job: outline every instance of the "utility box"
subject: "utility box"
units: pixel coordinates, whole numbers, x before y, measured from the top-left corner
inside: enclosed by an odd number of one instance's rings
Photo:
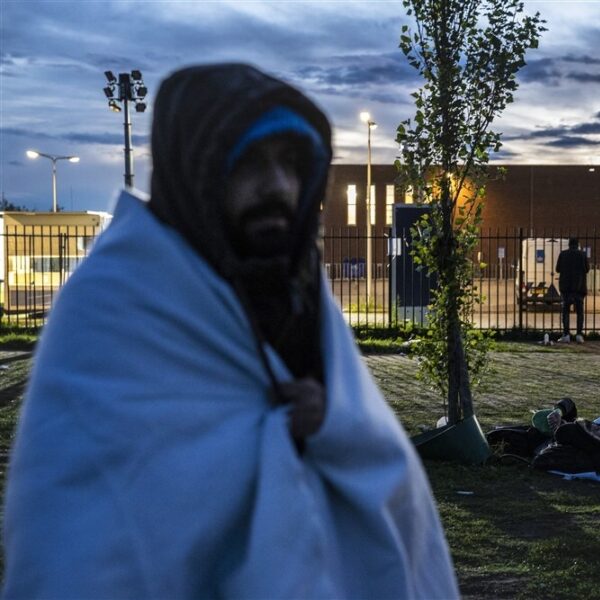
[[[425,214],[430,213],[431,207],[427,205],[401,204],[395,204],[393,211],[393,218],[392,235],[389,241],[388,253],[390,258],[390,322],[411,321],[416,324],[424,325],[426,321],[427,309],[431,299],[431,290],[436,286],[436,278],[428,275],[425,269],[415,264],[411,253],[413,241],[411,227]]]

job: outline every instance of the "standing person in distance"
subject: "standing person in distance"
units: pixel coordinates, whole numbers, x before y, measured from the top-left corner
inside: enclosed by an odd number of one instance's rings
[[[573,236],[569,241],[568,249],[561,251],[556,264],[556,271],[559,275],[559,289],[562,300],[562,313],[563,335],[558,341],[562,343],[570,343],[571,339],[570,330],[570,306],[574,305],[576,312],[576,343],[584,343],[583,331],[584,321],[584,299],[587,294],[587,274],[589,270],[589,262],[585,252],[579,249],[579,240]]]

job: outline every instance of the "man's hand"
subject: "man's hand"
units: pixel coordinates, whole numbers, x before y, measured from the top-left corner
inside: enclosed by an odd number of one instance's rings
[[[304,378],[280,384],[279,402],[290,405],[288,425],[291,436],[296,440],[300,440],[317,432],[321,426],[325,415],[325,391],[323,386],[313,378]]]

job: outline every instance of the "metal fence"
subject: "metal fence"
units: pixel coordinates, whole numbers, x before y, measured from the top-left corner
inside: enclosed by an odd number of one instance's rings
[[[478,244],[472,256],[475,302],[471,318],[475,328],[502,330],[560,332],[562,328],[560,296],[558,290],[558,275],[554,270],[560,250],[567,247],[569,237],[577,237],[590,262],[590,271],[587,277],[588,294],[585,301],[585,332],[600,331],[600,238],[595,231],[514,230],[501,232],[488,229],[480,233]],[[324,263],[332,291],[348,322],[353,325],[394,327],[409,322],[426,327],[430,290],[435,287],[435,280],[413,266],[410,250],[410,231],[402,231],[399,237],[393,238],[391,229],[377,231],[368,239],[365,232],[352,227],[326,231],[323,244]],[[369,241],[372,246],[372,278],[369,295],[365,260]],[[570,316],[575,329],[575,313]]]
[[[559,332],[562,328],[557,275],[554,270],[559,252],[567,246],[569,237],[577,236],[589,259],[588,292],[585,303],[585,332],[600,331],[600,238],[595,232],[559,231],[528,231],[521,229],[502,232],[482,231],[473,258],[473,275],[477,299],[472,316],[474,327],[482,329]],[[427,325],[429,293],[436,283],[424,272],[414,268],[411,257],[409,231],[402,231],[399,237],[393,238],[390,229],[374,230],[370,238],[358,228],[340,228],[326,231],[323,240],[324,265],[333,293],[349,324],[376,327],[398,326],[408,322],[421,326]],[[58,291],[88,254],[101,228],[86,226],[25,226],[12,228],[6,227],[0,237],[0,282],[1,324],[31,328],[42,325]],[[371,243],[372,269],[369,287],[366,261],[367,243]]]
[[[55,296],[77,267],[87,256],[101,228],[94,226],[63,226],[33,225],[31,226],[6,226],[0,237],[0,299],[2,318],[1,324],[27,328],[35,328],[43,324]]]

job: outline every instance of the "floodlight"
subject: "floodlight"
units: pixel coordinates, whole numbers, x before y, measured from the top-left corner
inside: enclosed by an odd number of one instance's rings
[[[40,157],[44,157],[52,162],[52,182],[53,204],[53,212],[57,212],[58,208],[57,199],[57,187],[56,183],[57,173],[56,165],[59,160],[68,160],[71,162],[79,162],[79,158],[74,156],[63,156],[65,155],[58,156],[32,150],[27,150],[26,153],[29,158],[34,159]]]
[[[119,73],[115,76],[112,71],[105,71],[105,75],[108,81],[108,86],[103,89],[108,101],[109,110],[119,113],[124,111],[124,122],[125,144],[124,148],[125,162],[125,186],[133,187],[133,163],[131,133],[131,117],[130,102],[134,104],[136,113],[142,113],[146,111],[147,105],[143,100],[148,93],[148,89],[143,83],[141,70],[135,69],[129,72]]]
[[[369,121],[368,124],[371,129],[376,129],[377,127],[377,123],[373,121]]]
[[[369,112],[364,111],[360,113],[360,118],[362,122],[368,123],[369,122],[371,117]]]
[[[587,170],[590,172],[595,172],[595,168],[593,167],[591,167]]]

